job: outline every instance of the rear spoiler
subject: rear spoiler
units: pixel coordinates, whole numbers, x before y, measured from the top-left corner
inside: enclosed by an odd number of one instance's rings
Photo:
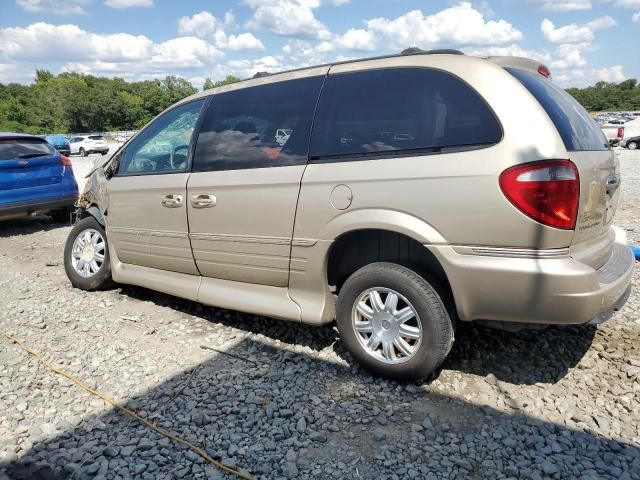
[[[509,56],[490,56],[486,59],[504,68],[510,67],[537,73],[551,80],[552,78],[551,72],[547,66],[538,61],[523,57]]]

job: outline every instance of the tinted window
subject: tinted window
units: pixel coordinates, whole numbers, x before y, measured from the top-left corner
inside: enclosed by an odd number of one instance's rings
[[[0,160],[10,160],[34,158],[46,156],[50,156],[55,154],[55,149],[45,141],[41,139],[31,139],[26,138],[22,139],[0,139]]]
[[[181,171],[185,170],[191,143],[191,138],[204,100],[199,100],[178,106],[160,116],[150,124],[127,146],[122,164],[118,170],[118,174],[124,174],[152,172],[166,172]]]
[[[271,167],[302,164],[306,163],[310,125],[318,94],[324,77],[313,77],[242,89],[214,95],[202,124],[197,142],[194,163],[194,171],[224,170]]]
[[[411,151],[416,154],[497,143],[502,137],[501,127],[492,113],[479,95],[466,84],[450,74],[437,70],[413,68],[399,68],[340,74],[328,77],[323,88],[312,135],[310,152],[312,159],[345,155],[382,155],[386,152]]]
[[[93,140],[104,140],[104,137],[102,136],[89,136],[88,139]]]
[[[608,142],[600,128],[587,112],[572,96],[549,80],[535,73],[517,69],[510,68],[506,69],[521,82],[538,101],[552,120],[562,139],[568,151],[601,150],[608,150]]]

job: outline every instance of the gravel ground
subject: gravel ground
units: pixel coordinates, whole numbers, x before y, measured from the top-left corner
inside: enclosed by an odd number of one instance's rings
[[[339,479],[542,478],[640,479],[640,268],[634,276],[635,291],[625,307],[605,324],[507,333],[472,325],[461,325],[454,348],[438,378],[427,384],[398,384],[373,377],[352,366],[332,327],[314,328],[205,306],[127,285],[107,292],[87,293],[71,288],[64,274],[61,251],[70,228],[42,217],[0,225],[0,329],[19,337],[57,365],[159,425],[199,445],[224,462],[261,478]],[[53,374],[5,339],[0,339],[0,479],[178,479],[219,479],[228,477],[190,452],[118,412],[65,379]],[[627,230],[630,240],[640,245],[640,152],[621,151],[624,195],[616,222]]]

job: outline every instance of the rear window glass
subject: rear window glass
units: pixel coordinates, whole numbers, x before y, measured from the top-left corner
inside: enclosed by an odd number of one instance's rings
[[[552,120],[568,151],[582,151],[605,150],[609,149],[608,142],[600,128],[583,107],[568,93],[547,79],[535,73],[508,67],[507,70],[521,82],[537,100]]]
[[[397,68],[328,75],[321,95],[311,140],[311,159],[343,157],[393,156],[400,152],[415,154],[457,150],[499,143],[502,136],[502,130],[497,120],[483,99],[463,81],[452,75],[442,71],[423,68]]]
[[[55,154],[55,149],[44,140],[36,139],[0,139],[0,160],[15,160],[42,157],[43,156],[49,156]]]
[[[102,136],[89,136],[88,138],[91,140],[104,140],[104,137]]]
[[[51,143],[68,143],[68,141],[66,137],[62,135],[52,135],[45,137],[48,142]]]

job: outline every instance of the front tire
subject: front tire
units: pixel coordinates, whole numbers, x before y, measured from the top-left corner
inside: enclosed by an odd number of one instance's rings
[[[101,290],[113,287],[113,281],[111,275],[110,259],[106,234],[104,229],[94,217],[90,216],[81,220],[73,227],[66,241],[64,252],[64,261],[65,271],[72,285],[76,288],[88,291]]]
[[[422,379],[434,373],[445,359],[451,348],[455,336],[451,318],[443,301],[432,284],[412,270],[396,264],[379,262],[365,266],[350,276],[340,290],[336,310],[336,319],[341,338],[352,355],[363,367],[377,375],[396,380],[409,381]]]
[[[637,142],[633,141],[627,144],[627,148],[630,150],[635,150],[639,147],[638,146]]]
[[[81,157],[86,157],[87,155],[87,154],[84,148],[80,148],[79,153]]]

